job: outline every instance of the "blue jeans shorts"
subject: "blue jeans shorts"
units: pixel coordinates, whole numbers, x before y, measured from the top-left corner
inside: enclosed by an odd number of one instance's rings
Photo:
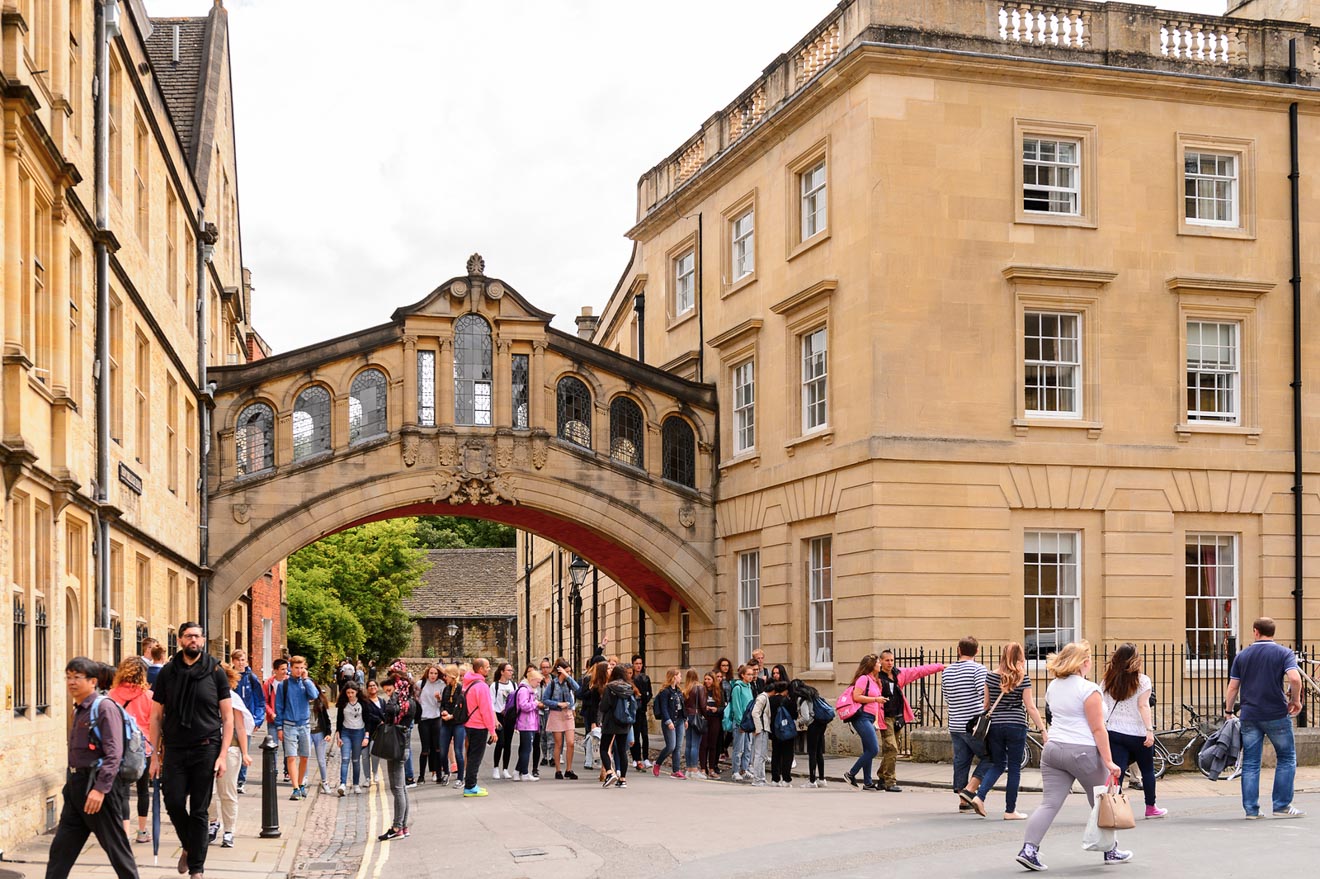
[[[286,757],[310,758],[312,754],[311,734],[309,725],[298,725],[285,723],[283,727],[283,743]]]

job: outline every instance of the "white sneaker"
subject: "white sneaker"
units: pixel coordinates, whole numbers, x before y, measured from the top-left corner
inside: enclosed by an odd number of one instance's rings
[[[343,798],[346,794],[347,790],[345,784],[340,784],[336,790],[338,796]]]
[[[322,792],[326,794],[332,793],[332,789],[329,782],[323,781],[320,787]]]
[[[361,795],[361,785],[354,784],[351,792],[355,795]]]
[[[802,783],[799,787],[804,788],[813,788],[817,787],[816,782],[807,781]]]
[[[644,768],[649,769],[653,768],[653,762],[649,759],[645,759],[643,762]]]
[[[518,774],[515,774],[512,779],[513,781],[518,782],[524,780],[527,776],[522,775]]]
[[[521,780],[534,782],[539,780],[536,776],[529,774],[524,774]]]
[[[737,782],[741,782],[743,779],[743,775],[738,772],[734,772],[732,776],[732,781]]]
[[[822,788],[827,787],[827,780],[823,778],[816,782],[817,787]]]

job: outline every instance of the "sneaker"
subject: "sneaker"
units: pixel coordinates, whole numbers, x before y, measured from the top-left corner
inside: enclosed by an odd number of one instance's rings
[[[532,782],[539,781],[539,777],[528,774],[523,776],[522,780],[526,782]]]
[[[385,833],[378,836],[378,841],[387,841],[402,838],[404,834],[402,828],[396,827],[390,827]]]
[[[743,775],[739,772],[735,772],[732,774],[731,779],[734,782],[741,782],[743,779]]]
[[[843,773],[844,780],[852,786],[857,788],[858,784],[855,774],[851,771]]]
[[[803,782],[800,786],[802,788],[810,788],[814,789],[816,786],[816,782],[812,781]]]
[[[361,786],[357,784],[352,786],[352,793],[355,795],[361,795]]]
[[[522,781],[528,775],[518,773],[513,776],[512,780],[516,782]]]
[[[1265,814],[1259,813],[1249,813],[1245,815],[1245,820],[1258,820],[1266,818]]]
[[[872,782],[864,782],[861,787],[863,791],[875,791],[881,789],[879,786]]]
[[[305,784],[299,786],[299,797],[304,800],[307,799],[307,788]]]
[[[986,816],[985,802],[978,796],[973,798],[971,805],[977,814],[982,817]]]
[[[651,759],[643,759],[643,768],[650,769],[653,765]]]
[[[409,838],[411,834],[408,827],[401,828],[402,834],[402,838]]]
[[[462,795],[465,797],[484,797],[488,795],[488,791],[486,789],[479,787],[464,789]]]
[[[151,840],[150,832],[146,830],[139,830],[134,841],[139,844],[149,843]]]
[[[672,778],[680,779],[684,779],[687,777],[683,771],[679,770],[670,774]]]
[[[958,807],[959,813],[973,813],[974,811],[973,807],[970,804],[960,801]]]
[[[321,792],[328,795],[332,793],[332,788],[329,782],[323,781],[320,786]]]
[[[462,778],[455,777],[453,783],[453,788],[457,790],[463,788],[464,782]],[[539,776],[536,777],[539,779]]]
[[[694,770],[696,771],[691,771],[687,774],[692,778],[702,780],[706,779],[707,777],[705,773],[699,770]]]
[[[570,770],[564,772],[564,778],[567,780],[578,780],[578,777],[576,773]]]
[[[1016,861],[1025,868],[1032,871],[1045,871],[1049,868],[1040,861],[1038,856],[1039,852],[1034,846],[1024,846],[1016,857]]]
[[[818,788],[827,788],[827,780],[821,777],[816,783]]]
[[[219,832],[219,822],[210,822],[208,826],[208,844],[214,842]]]
[[[1287,819],[1300,818],[1305,816],[1305,812],[1290,805],[1287,809],[1281,811],[1277,810],[1273,812],[1273,817],[1277,819]]]
[[[338,796],[343,797],[346,795],[347,791],[346,785],[341,783],[336,790]]]
[[[1026,820],[1029,816],[1026,814],[1015,811],[1013,812],[1006,812],[1004,815],[1004,821],[1013,821]]]
[[[615,783],[615,788],[622,789],[628,787],[625,779],[619,778]]]
[[[757,779],[752,781],[752,786],[757,787],[766,786],[766,781]]]
[[[227,831],[222,834],[221,848],[234,848],[234,835],[232,831]]]
[[[417,782],[415,778],[411,777],[406,777],[405,782],[406,788],[412,789],[417,787]]]
[[[616,773],[611,769],[605,776],[602,783],[602,787],[605,788],[609,787],[611,783],[622,779],[617,778]]]
[[[661,773],[661,767],[657,764],[652,767],[653,776],[659,777]]]
[[[1156,805],[1150,805],[1145,807],[1145,819],[1156,819],[1161,818],[1167,815],[1167,810],[1159,807]]]
[[[294,788],[291,793],[289,797],[289,801],[299,801],[300,797],[298,788]]]
[[[564,775],[562,771],[555,771],[555,780],[564,780]]]
[[[1132,851],[1119,850],[1115,844],[1115,847],[1104,853],[1104,866],[1129,862],[1133,857]]]
[[[973,800],[977,795],[975,791],[964,789],[957,790],[957,795],[964,804],[971,806]]]
[[[587,761],[584,765],[584,769],[589,770],[595,768],[595,764]]]
[[[239,782],[237,785],[237,794],[241,795],[245,795],[245,782]]]
[[[883,790],[887,792],[902,792],[902,788],[898,784],[894,783],[895,784],[890,784],[883,787]]]

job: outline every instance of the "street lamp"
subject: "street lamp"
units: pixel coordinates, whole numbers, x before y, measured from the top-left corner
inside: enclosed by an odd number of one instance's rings
[[[447,633],[451,639],[457,635],[458,631],[458,626],[452,622],[447,625]]]
[[[572,633],[572,643],[573,665],[575,669],[580,668],[582,664],[581,649],[581,616],[582,604],[581,587],[591,566],[575,553],[569,567],[569,572],[571,584],[570,601],[573,616]]]
[[[572,585],[573,593],[577,593],[584,582],[587,574],[590,569],[590,565],[578,555],[574,554],[573,559],[569,566],[569,572]]]

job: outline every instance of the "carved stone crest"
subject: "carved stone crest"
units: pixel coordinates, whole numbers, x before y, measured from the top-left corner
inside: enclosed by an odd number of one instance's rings
[[[463,479],[451,471],[439,471],[435,477],[435,494],[431,500],[436,503],[445,503],[453,505],[498,505],[504,503],[515,503],[516,485],[510,477],[501,475],[488,479],[475,477]]]
[[[412,435],[404,435],[402,443],[402,455],[405,466],[412,467],[417,461],[420,444],[420,438]]]
[[[489,445],[484,441],[479,439],[470,439],[464,443],[462,450],[462,470],[465,476],[487,477],[492,469],[490,465],[491,450]]]
[[[539,470],[543,468],[546,462],[548,454],[548,434],[543,432],[534,433],[531,440],[532,450],[532,462],[535,469]]]
[[[512,466],[514,458],[514,442],[512,437],[496,435],[496,467],[501,470],[505,470]]]
[[[448,436],[443,436],[439,439],[437,461],[440,467],[452,467],[457,463],[458,457],[457,441],[455,436],[452,435]]]
[[[679,523],[685,528],[692,528],[695,523],[695,509],[690,505],[684,505],[679,509],[678,516]]]
[[[250,520],[250,505],[241,503],[234,503],[231,509],[233,517],[236,523],[243,525],[247,524]]]
[[[485,266],[484,258],[478,253],[474,253],[469,257],[466,266],[468,276],[484,276]]]

